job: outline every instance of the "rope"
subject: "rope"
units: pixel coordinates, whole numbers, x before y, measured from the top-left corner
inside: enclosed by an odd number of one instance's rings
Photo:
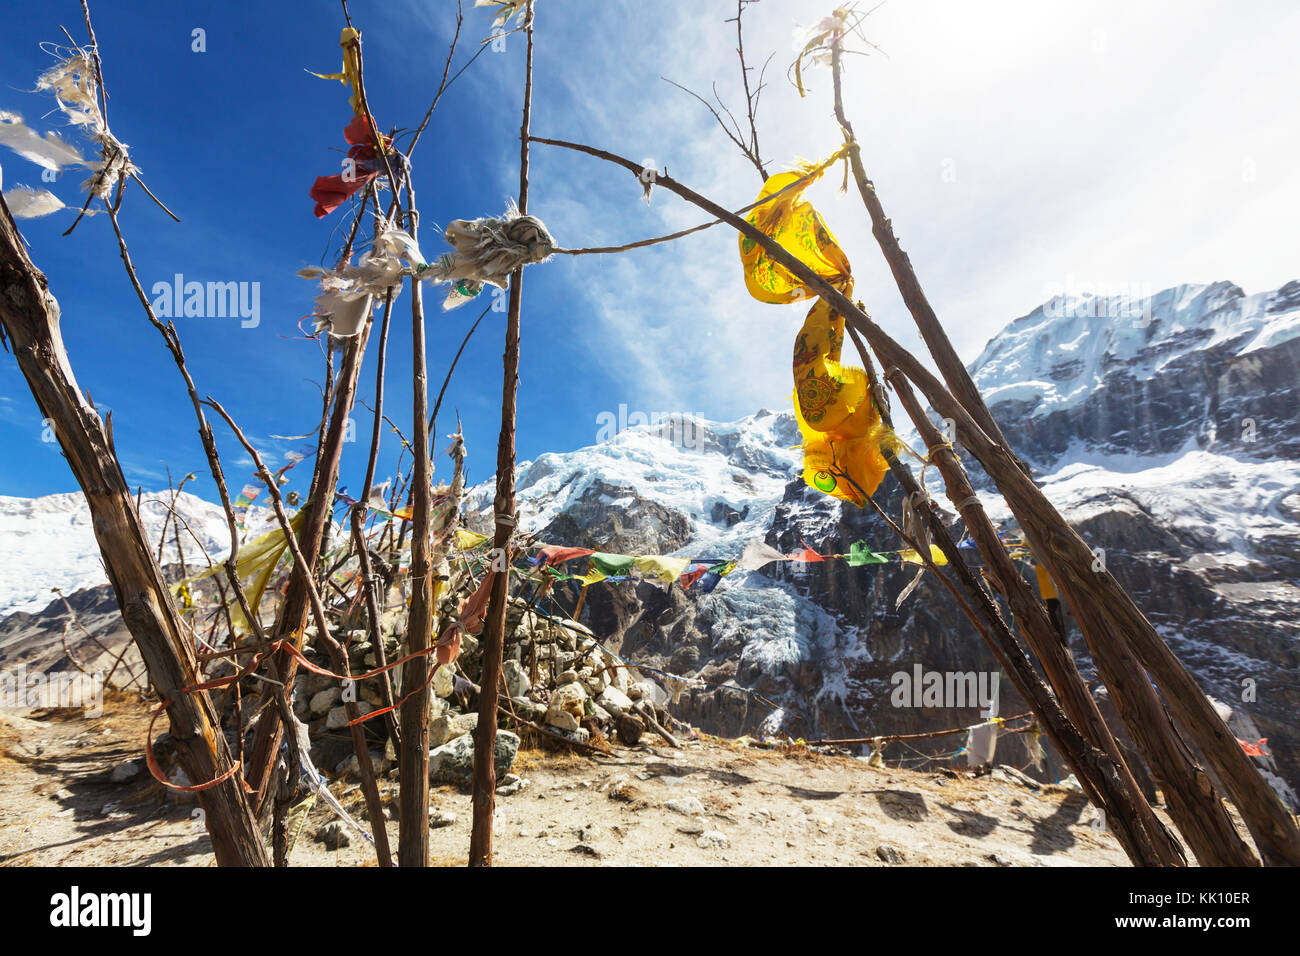
[[[981,721],[979,723],[940,731],[847,739],[828,739],[809,741],[809,745],[846,746],[883,743],[932,738],[967,732],[975,728],[995,723],[1002,727],[1003,733],[1023,733],[1033,728],[1034,724],[1021,728],[1008,728],[1003,725],[1011,721],[1032,718],[1034,715],[1032,711],[1008,717]]]
[[[723,223],[723,219],[715,219],[687,229],[659,237],[649,238],[618,246],[606,247],[593,247],[574,249],[554,248],[552,253],[574,256],[597,254],[618,253],[675,240]],[[788,192],[802,188],[805,183],[822,175],[824,169],[836,161],[840,154],[837,152],[836,156],[821,166],[815,168],[775,193],[735,210],[733,214],[738,216],[770,202]]]

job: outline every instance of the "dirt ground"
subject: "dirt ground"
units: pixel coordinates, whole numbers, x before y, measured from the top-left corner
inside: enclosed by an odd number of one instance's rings
[[[761,865],[869,866],[1122,866],[1128,863],[1112,834],[1093,824],[1098,816],[1080,792],[1058,787],[1031,788],[999,773],[982,777],[870,767],[859,759],[808,754],[788,755],[707,739],[674,750],[659,742],[598,759],[533,750],[521,751],[513,770],[527,782],[517,793],[497,797],[494,862],[502,866],[734,866]],[[103,716],[91,718],[73,710],[0,715],[0,866],[107,865],[214,865],[194,798],[172,796],[143,771],[128,783],[113,783],[111,771],[124,761],[142,758],[148,708],[133,697],[118,694],[106,701]],[[333,816],[318,800],[307,815],[290,857],[293,866],[375,866],[373,848],[353,830],[349,846],[329,849],[313,837]],[[431,809],[456,819],[431,831],[431,857],[439,865],[464,865],[469,840],[470,797],[452,788],[438,788],[431,793]],[[331,787],[347,809],[365,826],[362,794],[354,781]],[[384,780],[385,800],[396,802],[396,783]],[[397,822],[388,822],[389,838],[396,847]]]

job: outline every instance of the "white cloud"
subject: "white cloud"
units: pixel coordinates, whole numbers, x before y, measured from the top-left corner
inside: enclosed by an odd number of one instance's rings
[[[845,97],[868,167],[905,250],[963,357],[970,360],[1001,326],[1047,298],[1049,288],[1071,281],[1130,287],[1230,279],[1255,292],[1295,278],[1291,236],[1300,204],[1294,161],[1300,141],[1292,106],[1300,89],[1289,46],[1300,25],[1300,9],[1283,2],[1249,4],[1002,0],[893,0],[871,15],[864,29],[884,52],[850,59]],[[733,1],[538,5],[535,134],[583,141],[640,161],[651,157],[675,177],[734,209],[753,200],[760,179],[699,103],[658,79],[662,75],[706,94],[713,82],[734,111],[742,102],[734,53]],[[733,232],[721,227],[668,246],[553,265],[596,310],[586,345],[646,406],[695,410],[720,418],[789,402],[789,349],[802,318],[799,309],[759,304],[744,293]],[[632,176],[589,157],[540,146],[533,149],[532,206],[564,246],[614,244],[678,229],[708,217],[660,190],[647,210]],[[824,68],[807,74],[810,96],[801,100],[786,80],[795,24],[810,24],[830,11],[832,1],[765,0],[746,11],[746,52],[754,66],[774,51],[760,117],[760,141],[771,172],[797,158],[824,156],[839,144]],[[918,343],[855,192],[836,192],[837,172],[811,194],[855,264],[856,292],[878,321],[911,348]],[[518,99],[518,69],[483,70],[477,82],[504,98]],[[503,190],[513,191],[518,174],[509,155],[489,167]]]

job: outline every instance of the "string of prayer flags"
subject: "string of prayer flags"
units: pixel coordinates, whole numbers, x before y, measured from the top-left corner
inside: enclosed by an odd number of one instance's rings
[[[788,560],[807,563],[818,562],[824,562],[826,558],[804,543],[804,548],[800,551],[786,556]]]
[[[234,508],[239,510],[237,525],[244,529],[247,511],[262,491],[262,486],[255,483],[249,483],[243,487],[233,503]]]
[[[696,563],[691,563],[686,571],[679,577],[679,581],[683,589],[688,589],[700,578],[708,571],[708,565]]]
[[[899,556],[904,563],[923,566],[925,563],[918,552],[912,549],[905,549],[899,552]],[[937,545],[930,544],[930,559],[936,566],[945,566],[948,562],[946,557]]]
[[[254,499],[258,497],[262,489],[260,485],[252,483],[248,483],[243,487],[234,502],[235,507],[239,508],[246,509],[252,505]]]
[[[733,572],[736,566],[734,560],[708,568],[699,579],[698,584],[700,590],[706,594],[711,593],[725,576]]]
[[[540,549],[539,556],[542,560],[542,566],[552,566],[570,560],[591,555],[595,553],[593,549],[556,546],[545,546]]]
[[[818,295],[795,342],[793,357],[794,406],[803,441],[805,483],[822,492],[861,506],[876,489],[888,468],[879,447],[890,435],[872,399],[865,370],[840,364],[845,319]],[[748,222],[845,295],[852,295],[853,279],[848,259],[816,209],[801,196],[834,162],[847,159],[848,143],[821,164],[801,163],[796,169],[769,176],[758,196],[759,205],[749,214]],[[738,245],[747,289],[758,301],[779,304],[803,301],[816,295],[814,289],[768,255],[767,250],[751,237],[741,234]]]
[[[582,583],[584,586],[589,585],[608,578],[606,574],[597,568],[591,568],[585,575],[572,575],[571,579]]]

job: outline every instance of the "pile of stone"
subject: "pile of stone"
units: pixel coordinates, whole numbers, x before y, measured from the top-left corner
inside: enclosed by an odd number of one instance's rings
[[[602,745],[612,740],[633,747],[646,732],[666,734],[671,721],[665,707],[671,696],[659,685],[600,648],[591,632],[581,624],[540,614],[521,599],[514,598],[507,614],[503,675],[509,699],[501,704],[546,736],[580,745]],[[478,722],[477,684],[482,665],[481,636],[465,634],[457,664],[464,677],[442,667],[433,679],[430,706],[430,777],[434,784],[467,784],[472,777],[474,731]],[[349,691],[335,678],[303,671],[295,679],[293,702],[296,716],[308,726],[314,764],[326,774],[343,775],[357,771],[344,694],[351,693],[363,715],[383,707],[378,680],[361,681]],[[348,647],[352,673],[363,673],[377,667],[377,655],[366,630],[340,631],[335,636]],[[377,773],[395,772],[395,758],[384,720],[378,717],[366,725]],[[500,720],[496,756],[498,779],[505,779],[521,741],[509,717]],[[386,660],[398,660],[405,622],[396,614],[384,629]],[[400,688],[400,668],[393,671],[394,689]]]

